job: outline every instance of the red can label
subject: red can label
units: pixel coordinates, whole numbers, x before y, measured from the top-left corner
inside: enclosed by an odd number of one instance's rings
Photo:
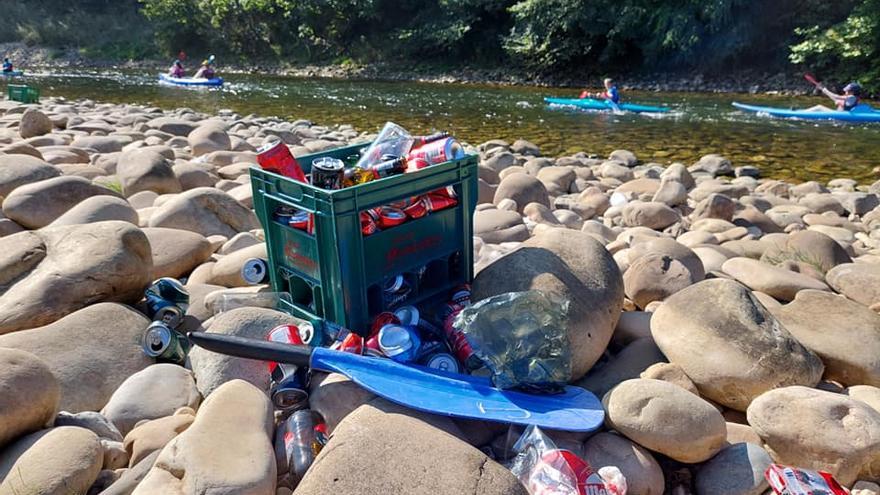
[[[261,168],[293,179],[305,183],[307,182],[304,172],[285,144],[279,140],[267,144],[258,149],[257,161]]]
[[[378,226],[374,218],[370,213],[366,212],[360,212],[360,218],[361,230],[363,235],[366,236],[372,235],[378,231]]]
[[[378,214],[378,225],[381,229],[385,229],[400,225],[406,221],[407,216],[401,209],[385,206],[387,207],[381,207]]]
[[[425,204],[428,212],[433,212],[443,210],[457,205],[457,199],[448,196],[430,193],[425,196]]]
[[[420,218],[425,216],[428,212],[424,197],[419,197],[403,210],[409,218],[414,219]]]
[[[410,151],[407,159],[415,161],[420,159],[426,162],[430,165],[440,164],[452,160],[461,148],[454,138],[446,138],[431,142]]]

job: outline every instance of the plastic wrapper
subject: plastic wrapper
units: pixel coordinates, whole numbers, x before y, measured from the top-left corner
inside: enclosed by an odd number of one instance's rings
[[[519,388],[534,392],[551,393],[561,391],[571,375],[571,350],[566,328],[568,301],[555,299],[537,290],[506,293],[483,300],[464,309],[455,319],[454,327],[463,332],[475,353],[491,372],[494,385],[502,389]]]
[[[608,474],[607,480],[595,472],[589,464],[569,450],[558,449],[554,442],[535,426],[529,426],[513,447],[516,455],[509,465],[511,471],[527,489],[531,495],[626,495],[626,481],[617,467],[603,467],[600,471]]]
[[[398,125],[391,122],[387,122],[377,137],[358,161],[356,167],[366,169],[377,163],[384,161],[383,157],[392,156],[396,158],[406,156],[412,147],[414,140],[413,136],[407,131]]]
[[[282,292],[225,292],[216,297],[206,301],[214,315],[239,308],[246,307],[255,307],[279,310],[284,311],[281,301],[292,302],[290,294]]]
[[[847,495],[847,491],[828,473],[772,464],[765,472],[765,477],[776,495]]]

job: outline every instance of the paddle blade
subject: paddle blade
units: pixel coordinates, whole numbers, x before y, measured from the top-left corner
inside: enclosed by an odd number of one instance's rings
[[[539,395],[496,389],[488,379],[465,375],[437,372],[428,368],[401,364],[389,359],[366,357],[317,347],[312,354],[312,369],[337,372],[347,376],[360,386],[377,395],[406,407],[430,413],[462,418],[528,425],[534,424],[542,428],[570,431],[590,432],[601,426],[604,420],[604,410],[598,399],[591,393],[579,387],[567,386],[561,395]]]
[[[211,351],[232,356],[263,361],[271,361],[308,367],[313,348],[306,346],[292,345],[217,333],[191,332],[188,335],[190,342],[203,348]]]
[[[804,78],[809,82],[815,86],[820,86],[821,84],[812,74],[806,73],[805,75],[804,73]]]

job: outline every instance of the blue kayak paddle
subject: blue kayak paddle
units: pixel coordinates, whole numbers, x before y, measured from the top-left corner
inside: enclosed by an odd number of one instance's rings
[[[542,428],[568,431],[589,432],[601,426],[604,419],[604,411],[601,403],[593,394],[579,387],[566,386],[563,393],[551,395],[539,395],[495,388],[487,378],[440,372],[425,367],[400,364],[390,359],[363,356],[319,347],[299,346],[215,333],[191,332],[188,337],[192,343],[208,350],[237,357],[305,366],[316,370],[343,374],[368,391],[398,404],[424,412],[455,417],[527,425],[536,425]]]

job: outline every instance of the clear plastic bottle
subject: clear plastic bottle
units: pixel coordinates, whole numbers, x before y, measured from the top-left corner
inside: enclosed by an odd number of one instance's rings
[[[293,413],[290,417],[285,420],[284,441],[290,476],[297,483],[301,480],[313,462],[319,447],[315,433],[315,421],[311,410],[305,409]]]

